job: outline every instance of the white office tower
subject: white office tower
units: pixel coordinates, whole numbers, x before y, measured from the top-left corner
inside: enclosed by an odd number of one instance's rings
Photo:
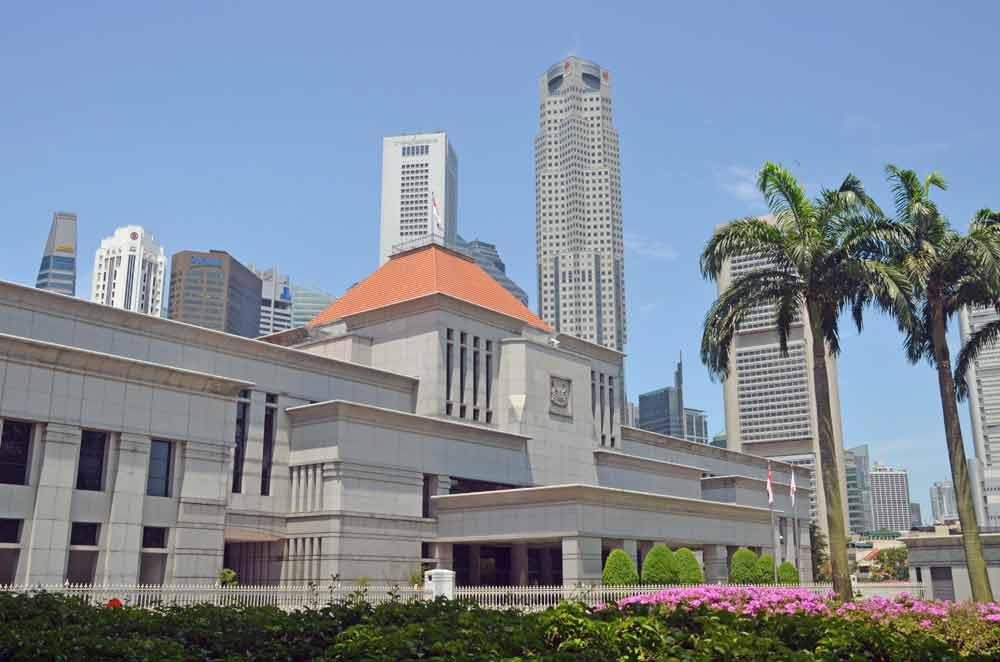
[[[114,307],[160,317],[163,311],[164,284],[167,261],[163,248],[151,233],[136,225],[130,225],[115,230],[113,235],[102,240],[100,247],[96,251],[91,294],[91,301]]]
[[[762,305],[753,309],[737,330],[731,350],[729,375],[724,384],[726,427],[729,449],[777,459],[809,468],[814,474],[815,491],[812,496],[812,513],[815,523],[827,534],[826,503],[821,473],[818,469],[819,453],[811,338],[804,325],[804,310],[795,316],[787,341],[787,356],[781,353],[778,334],[774,324],[775,305]],[[844,460],[837,368],[835,359],[827,353],[826,359],[832,411],[832,424],[837,456],[835,460],[842,469]],[[735,280],[744,274],[769,266],[768,260],[753,255],[736,257],[726,265],[718,279],[718,290],[720,294]],[[847,492],[841,469],[841,489],[845,522],[847,518]],[[773,217],[763,217],[764,221],[773,222]]]
[[[939,481],[933,483],[930,488],[930,497],[933,520],[934,524],[942,524],[946,521],[958,519],[957,507],[954,488],[951,481]]]
[[[876,464],[870,473],[869,478],[871,492],[873,523],[875,530],[908,531],[911,525],[911,517],[909,492],[908,487],[908,472],[904,469],[897,469]]]
[[[269,269],[260,270],[253,265],[248,265],[249,269],[255,273],[261,280],[261,308],[259,333],[263,336],[293,328],[293,296],[289,278],[286,274],[281,274],[276,266]]]
[[[458,159],[444,132],[391,136],[383,138],[381,212],[379,254],[379,265],[385,264],[392,254],[428,236],[436,237],[448,246],[455,242],[457,229]]]
[[[977,512],[983,515],[979,522],[982,527],[1000,527],[1000,343],[983,349],[971,364],[967,374],[968,396],[975,454],[978,464],[978,478],[981,483],[972,485],[973,496],[979,495],[980,502],[976,505]],[[963,309],[960,313],[960,327],[961,339],[963,346],[974,333],[989,323],[998,319],[997,313],[991,308]]]
[[[548,69],[540,78],[540,124],[535,143],[536,215],[536,249],[538,268],[539,316],[559,331],[622,351],[627,338],[623,247],[619,134],[612,124],[610,73],[591,61],[570,57]]]

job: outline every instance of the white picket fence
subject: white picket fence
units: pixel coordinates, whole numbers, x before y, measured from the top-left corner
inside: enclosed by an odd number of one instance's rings
[[[147,608],[159,606],[182,606],[200,604],[236,607],[272,606],[287,610],[318,608],[331,603],[356,600],[376,605],[388,602],[432,599],[435,593],[431,587],[372,584],[337,583],[329,586],[305,585],[228,586],[210,585],[110,585],[106,586],[72,585],[0,586],[0,593],[33,593],[46,592],[78,597],[91,604],[103,605],[115,597],[125,605]],[[564,601],[577,601],[593,606],[615,602],[628,597],[677,588],[694,588],[699,585],[658,585],[618,586],[586,585],[568,587],[560,586],[458,586],[453,588],[452,597],[472,601],[484,608],[538,611],[553,607]],[[859,583],[855,585],[855,594],[862,598],[876,596],[894,598],[904,592],[921,599],[925,591],[921,584],[891,583]],[[783,586],[823,594],[832,591],[832,585],[823,583]],[[730,584],[727,586],[772,588],[764,585]]]
[[[273,606],[286,610],[321,607],[331,603],[356,600],[376,605],[388,602],[425,599],[424,587],[419,587],[382,584],[358,584],[339,583],[327,586],[299,585],[222,586],[218,585],[82,585],[78,584],[15,586],[0,586],[0,593],[37,593],[46,592],[80,598],[91,604],[102,605],[115,598],[125,605],[146,608],[158,606],[184,606],[200,604],[235,607]]]

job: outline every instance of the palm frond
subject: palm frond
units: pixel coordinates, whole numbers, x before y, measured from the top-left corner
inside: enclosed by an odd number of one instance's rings
[[[805,221],[812,216],[812,208],[803,188],[793,175],[789,171],[779,164],[766,162],[758,173],[757,186],[764,196],[768,206],[777,219],[779,226],[790,220],[802,231]]]
[[[713,280],[717,279],[728,261],[737,256],[753,255],[763,257],[776,264],[788,262],[784,256],[784,237],[778,228],[756,217],[747,217],[719,226],[708,241],[700,259],[700,267],[703,277]]]
[[[959,400],[964,400],[968,393],[968,386],[966,377],[969,367],[977,358],[983,350],[993,347],[1000,339],[1000,320],[990,322],[971,336],[960,352],[955,371],[956,394]]]

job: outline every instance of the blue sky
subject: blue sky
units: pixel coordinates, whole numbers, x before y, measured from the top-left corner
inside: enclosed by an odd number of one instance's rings
[[[964,227],[975,208],[1000,205],[997,52],[993,47],[1000,6],[982,1],[945,8],[938,3],[672,3],[453,3],[7,3],[0,12],[0,279],[32,283],[53,209],[78,212],[81,258],[78,294],[89,292],[91,264],[99,240],[121,224],[142,223],[168,250],[224,248],[245,262],[276,263],[300,282],[340,292],[376,267],[380,136],[401,132],[447,129],[460,158],[459,232],[497,243],[512,275],[535,301],[533,138],[537,128],[538,75],[568,53],[593,59],[612,71],[615,123],[621,134],[624,222],[630,331],[627,380],[630,396],[668,383],[678,351],[686,356],[686,402],[709,411],[712,433],[723,429],[721,391],[697,360],[700,324],[715,290],[697,274],[697,256],[714,224],[763,209],[752,185],[753,171],[765,160],[783,161],[814,191],[853,171],[887,207],[890,201],[881,171],[885,163],[944,173],[952,187],[937,200],[956,225]],[[934,372],[905,364],[894,326],[872,314],[862,336],[847,335],[839,368],[846,445],[870,443],[874,459],[911,469],[911,492],[929,518],[928,484],[949,477]]]

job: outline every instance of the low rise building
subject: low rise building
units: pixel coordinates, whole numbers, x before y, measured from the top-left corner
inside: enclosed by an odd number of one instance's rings
[[[255,340],[0,282],[0,584],[213,582],[221,567],[233,568],[242,584],[327,582],[333,576],[403,581],[424,564],[456,569],[459,583],[513,584],[599,582],[603,556],[620,547],[639,562],[655,541],[699,550],[709,581],[725,580],[730,554],[743,545],[797,563],[804,581],[810,581],[807,473],[799,469],[797,511],[793,513],[788,491],[794,466],[772,461],[778,526],[772,529],[766,494],[767,459],[623,426],[622,353],[554,331],[466,257],[435,245],[391,258],[307,325]]]

